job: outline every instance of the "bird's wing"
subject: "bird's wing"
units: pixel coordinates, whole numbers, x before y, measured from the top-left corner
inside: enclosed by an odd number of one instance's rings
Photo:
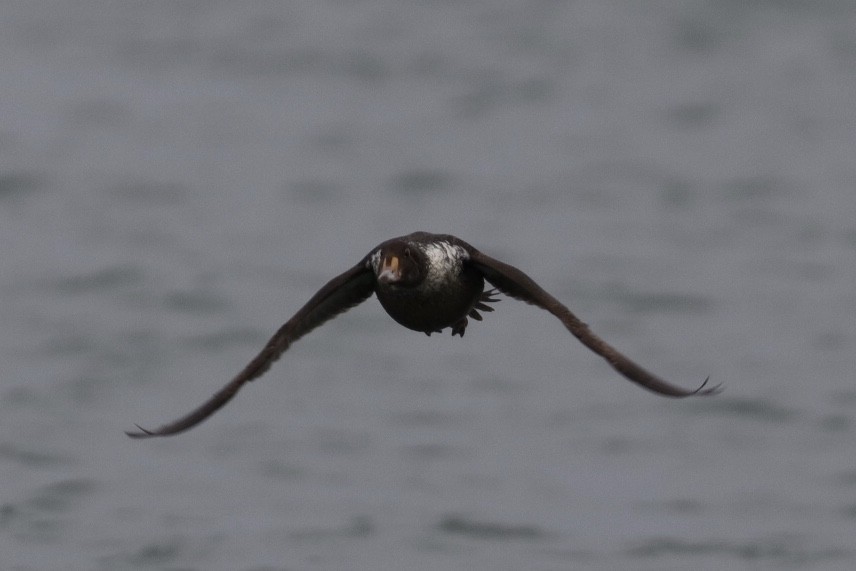
[[[266,372],[271,366],[293,343],[323,323],[366,300],[374,291],[375,281],[374,274],[366,265],[365,260],[344,273],[334,278],[325,285],[290,319],[276,332],[257,356],[232,380],[202,405],[184,417],[153,430],[148,430],[138,426],[138,431],[126,432],[131,438],[142,438],[173,435],[187,430],[202,422],[232,399],[244,384],[257,378]]]
[[[547,292],[521,270],[474,250],[470,252],[470,263],[495,287],[505,294],[546,310],[558,318],[566,328],[588,348],[605,359],[611,366],[628,379],[653,392],[672,397],[683,397],[695,395],[708,395],[720,392],[720,385],[706,388],[707,380],[699,387],[693,390],[688,390],[666,382],[638,365],[591,331],[588,326],[572,313],[568,308]]]

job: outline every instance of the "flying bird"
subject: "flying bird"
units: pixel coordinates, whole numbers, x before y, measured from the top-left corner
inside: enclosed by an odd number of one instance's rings
[[[481,313],[495,310],[489,305],[498,301],[497,292],[539,307],[554,315],[584,345],[603,358],[624,377],[655,393],[670,397],[717,394],[721,386],[707,387],[707,378],[697,389],[685,389],[662,380],[631,360],[594,333],[565,306],[521,270],[487,255],[455,236],[421,232],[386,240],[376,247],[354,266],[328,282],[276,332],[257,356],[235,377],[201,406],[175,421],[152,430],[137,426],[138,430],[126,432],[132,439],[176,435],[201,423],[231,400],[244,384],[263,375],[294,342],[329,320],[366,300],[374,293],[389,316],[404,327],[430,335],[451,327],[451,334],[463,337],[470,318],[481,322]],[[485,292],[485,281],[495,288]]]

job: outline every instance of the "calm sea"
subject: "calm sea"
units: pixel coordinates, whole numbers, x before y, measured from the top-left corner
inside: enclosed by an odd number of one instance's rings
[[[176,571],[367,570],[850,570],[856,566],[856,4],[844,1],[305,1],[293,2],[3,2],[0,35],[0,569],[14,571],[158,569]],[[191,410],[231,378],[318,288],[385,239],[416,230],[452,233],[529,273],[613,344],[670,381],[692,388],[708,376],[726,387],[719,398],[675,400],[659,398],[620,378],[544,312],[507,298],[461,339],[406,331],[371,300],[299,341],[269,373],[196,430],[171,439],[133,442],[123,434],[136,423],[153,428]]]

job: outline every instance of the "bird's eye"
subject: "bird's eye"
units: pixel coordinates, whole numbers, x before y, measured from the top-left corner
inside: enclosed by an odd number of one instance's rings
[[[409,258],[411,255],[410,249],[409,248],[405,248],[404,252],[404,256]]]

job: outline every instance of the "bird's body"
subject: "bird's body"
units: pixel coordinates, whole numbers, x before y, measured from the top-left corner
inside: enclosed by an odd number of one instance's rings
[[[596,335],[565,306],[544,290],[522,271],[488,256],[462,240],[450,235],[416,232],[383,242],[366,255],[360,262],[322,287],[301,309],[278,330],[258,355],[231,381],[205,403],[185,417],[154,430],[141,429],[127,434],[136,438],[177,434],[195,426],[227,403],[244,384],[264,374],[292,343],[330,319],[367,299],[374,293],[389,316],[406,328],[430,334],[451,328],[453,335],[464,335],[469,317],[482,321],[480,312],[494,311],[488,304],[499,300],[493,296],[496,290],[508,296],[542,308],[557,317],[567,329],[585,345],[606,360],[622,375],[653,392],[674,397],[715,394],[719,387],[704,388],[707,381],[696,390],[686,390],[661,380],[626,357]],[[486,280],[496,289],[484,292]]]
[[[483,303],[497,301],[484,292],[484,277],[468,263],[471,246],[451,236],[419,232],[383,243],[368,256],[370,266],[377,276],[385,276],[384,269],[388,270],[390,278],[394,278],[392,264],[400,268],[409,264],[419,267],[421,271],[411,283],[404,279],[405,274],[401,272],[401,279],[378,279],[375,292],[382,306],[395,321],[409,329],[430,334],[451,327],[453,335],[463,335],[468,321],[467,316],[482,320],[478,310],[489,311],[494,310]]]

